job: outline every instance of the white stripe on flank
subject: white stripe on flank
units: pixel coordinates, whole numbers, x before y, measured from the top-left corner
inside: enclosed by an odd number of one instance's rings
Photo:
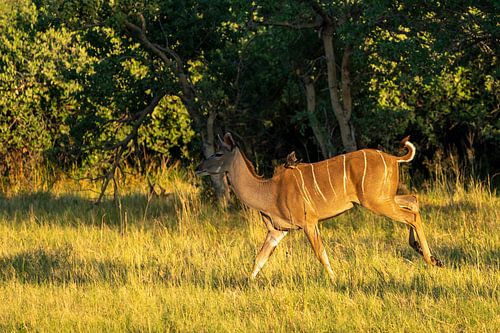
[[[312,205],[313,201],[311,197],[309,193],[305,184],[305,183],[302,172],[301,170],[297,168],[296,170],[298,170],[301,178],[303,190],[305,195],[307,198],[311,206],[312,209],[313,207]]]
[[[384,177],[383,186],[385,186],[387,175],[387,166],[384,158],[381,152],[382,151],[377,150],[377,151],[382,159],[384,166]]]
[[[344,173],[343,178],[343,182],[344,194],[346,194],[346,183],[347,179],[346,170],[346,157],[344,153],[343,158],[343,169]]]
[[[301,171],[299,168],[295,168],[292,170],[297,170],[299,173],[301,180],[302,184],[303,196],[306,201],[313,210],[314,210],[314,207],[313,207],[311,198],[309,194],[305,185],[304,179]]]
[[[304,200],[307,204],[312,207],[310,202],[307,199],[302,190],[301,193]],[[295,173],[292,172],[292,176],[293,175],[296,182],[297,186],[299,189],[299,191],[301,186],[300,186],[295,174]]]
[[[328,176],[329,183],[332,190],[336,198],[336,196],[337,196],[333,186],[331,180],[330,172],[328,164],[328,160],[326,160],[326,164]]]
[[[366,154],[364,150],[362,150],[362,152],[364,156],[364,170],[362,180],[362,192],[364,196],[364,182],[366,174],[367,168],[367,163]]]
[[[314,169],[313,164],[310,164],[313,178],[315,187],[317,191],[322,197],[325,202],[327,201],[327,200],[319,187],[319,186],[316,179]]]

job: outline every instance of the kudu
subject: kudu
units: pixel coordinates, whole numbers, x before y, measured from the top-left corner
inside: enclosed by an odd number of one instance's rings
[[[315,163],[298,163],[294,156],[289,155],[288,167],[279,167],[272,178],[265,179],[257,175],[251,163],[239,149],[231,135],[227,133],[221,141],[221,149],[201,163],[196,172],[199,175],[219,174],[223,173],[227,174],[231,187],[239,199],[248,206],[259,211],[268,230],[268,234],[260,251],[257,256],[251,277],[255,278],[275,248],[291,229],[303,229],[317,257],[332,279],[334,275],[319,233],[318,222],[338,215],[352,208],[354,203],[360,204],[373,212],[410,225],[409,243],[424,259],[428,264],[442,266],[441,262],[431,254],[424,233],[416,195],[396,195],[399,179],[398,168],[399,164],[411,161],[415,155],[416,147],[405,138],[401,143],[409,152],[404,156],[398,157],[373,149],[364,149],[348,153]],[[414,238],[416,233],[418,241]]]

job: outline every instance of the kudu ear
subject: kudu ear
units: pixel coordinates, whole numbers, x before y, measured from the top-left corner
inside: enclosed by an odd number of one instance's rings
[[[230,151],[231,149],[231,147],[227,144],[226,143],[224,139],[222,139],[220,135],[217,135],[217,137],[219,141],[219,147],[222,148],[226,149]]]
[[[232,139],[232,135],[229,132],[224,135],[224,137],[223,142],[222,142],[225,147],[230,151],[232,151],[236,145],[236,144],[233,138]]]

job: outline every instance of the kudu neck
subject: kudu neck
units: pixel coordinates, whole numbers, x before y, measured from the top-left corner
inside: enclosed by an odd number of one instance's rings
[[[241,152],[242,151],[236,150],[234,160],[228,171],[228,176],[235,193],[242,202],[252,208],[262,211],[268,211],[268,206],[272,205],[273,199],[273,184],[271,179],[264,179],[256,175],[251,164]]]

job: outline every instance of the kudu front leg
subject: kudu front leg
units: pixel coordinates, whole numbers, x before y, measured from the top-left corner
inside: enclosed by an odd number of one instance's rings
[[[285,237],[288,232],[286,231],[280,231],[271,229],[269,230],[263,245],[261,249],[256,258],[252,274],[251,273],[251,278],[254,279],[265,264],[272,253],[281,240]]]
[[[304,231],[308,239],[309,240],[317,258],[323,265],[327,271],[329,275],[332,280],[334,279],[334,274],[332,269],[325,249],[320,236],[318,226],[316,223],[311,225],[307,225],[304,227]]]

